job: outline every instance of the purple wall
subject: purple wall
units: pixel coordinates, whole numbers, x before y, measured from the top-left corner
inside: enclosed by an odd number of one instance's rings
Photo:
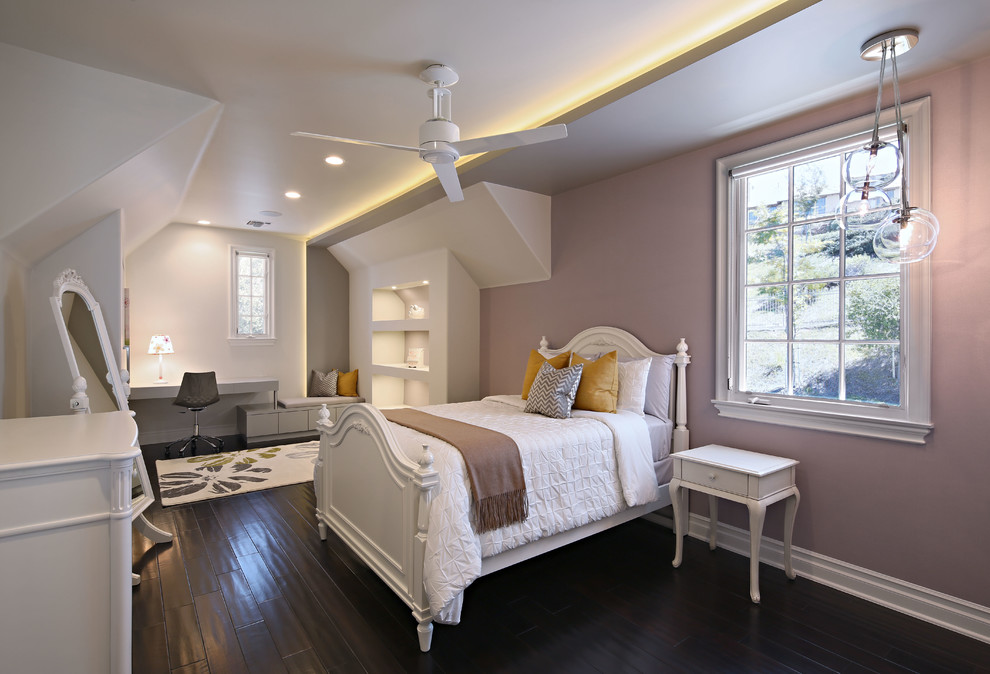
[[[628,329],[655,350],[671,353],[679,337],[687,338],[693,360],[688,370],[690,446],[720,443],[799,459],[798,483],[802,496],[794,536],[795,546],[990,607],[987,561],[990,557],[990,442],[985,424],[990,400],[990,222],[986,205],[990,179],[990,135],[985,122],[990,103],[990,59],[985,59],[902,85],[903,100],[932,95],[933,138],[932,209],[941,220],[941,236],[933,257],[933,332],[932,415],[935,428],[924,447],[720,418],[710,401],[714,396],[715,263],[714,166],[715,159],[872,112],[874,95],[849,101],[554,197],[552,228],[552,277],[549,281],[482,291],[481,390],[487,394],[519,391],[528,353],[544,334],[557,347],[579,330],[601,323]],[[746,529],[743,507],[726,501],[719,518]],[[782,508],[771,507],[764,534],[781,539]]]

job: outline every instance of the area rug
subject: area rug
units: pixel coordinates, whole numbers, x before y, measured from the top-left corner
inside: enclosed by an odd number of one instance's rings
[[[176,505],[314,480],[314,468],[319,448],[319,441],[299,443],[156,461],[162,506]]]

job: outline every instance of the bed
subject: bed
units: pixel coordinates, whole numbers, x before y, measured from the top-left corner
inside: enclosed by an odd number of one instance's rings
[[[434,621],[456,624],[467,586],[477,578],[670,505],[668,486],[672,461],[668,453],[688,449],[685,369],[690,360],[684,338],[668,356],[651,350],[632,334],[614,327],[595,327],[582,331],[561,348],[551,348],[544,337],[538,351],[546,359],[568,351],[593,357],[616,350],[620,361],[631,362],[650,357],[650,363],[667,367],[665,378],[650,381],[650,386],[662,385],[662,408],[651,415],[621,410],[614,414],[575,411],[572,419],[550,419],[523,411],[519,396],[490,396],[480,401],[423,407],[424,412],[500,430],[518,441],[529,500],[529,515],[524,521],[478,535],[462,509],[469,507],[470,491],[459,452],[439,439],[387,421],[381,411],[367,403],[347,406],[332,423],[327,412],[321,410],[319,455],[313,472],[320,539],[333,530],[413,611],[422,652],[430,649]]]

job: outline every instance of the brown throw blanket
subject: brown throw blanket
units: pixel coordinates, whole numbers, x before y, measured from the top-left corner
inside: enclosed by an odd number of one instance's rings
[[[519,449],[513,439],[499,432],[459,421],[430,414],[414,409],[403,408],[383,411],[384,416],[390,421],[441,439],[459,450],[465,462],[473,496],[473,518],[477,532],[481,533],[526,520],[528,514],[528,502]]]

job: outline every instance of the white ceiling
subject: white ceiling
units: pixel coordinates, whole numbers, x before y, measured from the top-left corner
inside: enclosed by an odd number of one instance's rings
[[[559,193],[875,87],[876,66],[859,60],[858,46],[871,36],[904,25],[921,30],[919,47],[899,61],[902,80],[990,53],[990,3],[986,0],[669,0],[508,0],[481,3],[450,0],[366,2],[355,0],[0,0],[0,42],[214,99],[224,105],[220,120],[170,220],[189,223],[208,218],[217,226],[242,227],[249,220],[270,220],[269,230],[302,236],[326,246],[443,197],[430,169],[413,154],[288,136],[294,129],[415,146],[418,127],[431,110],[419,70],[433,61],[454,66],[462,80],[453,88],[453,118],[465,139],[563,120],[570,126],[568,139],[480,158],[460,167],[464,187],[482,180],[547,194]],[[329,153],[347,161],[337,169],[322,162]],[[282,195],[291,188],[304,195],[292,202]],[[266,209],[284,213],[278,219],[260,215]]]

